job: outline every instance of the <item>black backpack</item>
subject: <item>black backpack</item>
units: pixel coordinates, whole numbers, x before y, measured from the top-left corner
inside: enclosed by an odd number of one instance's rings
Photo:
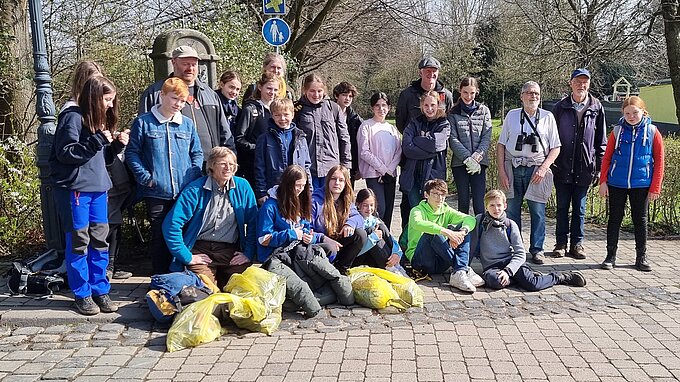
[[[67,288],[67,284],[64,277],[66,272],[64,260],[64,256],[55,250],[51,250],[33,258],[19,262],[13,262],[6,274],[8,288],[12,294],[23,294],[52,295],[53,293]]]

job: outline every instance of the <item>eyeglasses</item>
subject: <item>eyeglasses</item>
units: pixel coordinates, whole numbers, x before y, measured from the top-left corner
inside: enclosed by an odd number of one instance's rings
[[[431,197],[433,197],[438,199],[442,199],[446,198],[447,194],[438,192],[431,192],[427,194]]]
[[[540,97],[540,93],[539,92],[527,91],[522,93],[525,94],[526,94],[533,97]]]
[[[216,161],[215,166],[225,168],[230,168],[234,169],[238,167],[238,165],[237,163],[229,162],[217,162]]]

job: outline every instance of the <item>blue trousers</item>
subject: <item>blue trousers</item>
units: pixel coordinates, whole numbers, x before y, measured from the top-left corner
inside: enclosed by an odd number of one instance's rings
[[[438,274],[445,273],[451,266],[454,272],[460,270],[466,270],[469,262],[470,236],[466,235],[464,241],[455,249],[451,248],[448,239],[442,235],[423,234],[418,243],[411,261],[413,268],[427,274]]]
[[[521,216],[521,210],[522,204],[534,171],[534,166],[520,166],[513,169],[513,186],[514,197],[507,200],[508,207],[507,210],[507,216],[517,224],[521,232],[522,227]],[[529,253],[534,254],[543,251],[545,236],[545,203],[542,203],[526,200],[529,208],[531,222],[530,237],[530,244]]]
[[[511,283],[516,283],[519,287],[528,291],[539,291],[554,286],[558,280],[558,274],[554,272],[547,274],[535,274],[533,270],[526,265],[522,265],[514,275],[510,277]],[[506,288],[500,284],[497,274],[501,269],[492,267],[484,271],[483,276],[482,276],[486,283],[485,285],[493,289],[501,289]]]
[[[452,171],[457,190],[458,204],[458,210],[463,213],[470,214],[470,198],[472,198],[474,212],[473,216],[485,212],[484,199],[484,195],[486,191],[486,166],[482,164],[480,173],[472,175],[467,172],[466,166],[453,167]]]
[[[573,184],[559,183],[555,182],[557,208],[556,227],[556,244],[567,245],[567,236],[569,235],[569,241],[572,247],[583,242],[584,236],[584,223],[586,208],[587,193],[589,186],[578,186]],[[571,218],[568,214],[571,206]]]
[[[65,253],[68,282],[76,298],[83,298],[108,294],[110,290],[110,285],[106,277],[106,269],[109,261],[108,252],[108,244],[106,240],[108,231],[107,192],[87,192],[69,191],[72,226],[72,230],[66,233],[66,246]]]

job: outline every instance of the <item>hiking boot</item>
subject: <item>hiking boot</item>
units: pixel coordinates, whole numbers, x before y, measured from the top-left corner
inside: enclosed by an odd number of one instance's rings
[[[571,248],[568,255],[573,258],[576,259],[586,259],[586,254],[583,246],[579,243],[571,247]]]
[[[117,305],[113,303],[108,294],[104,294],[104,295],[97,296],[93,296],[93,299],[96,304],[100,308],[102,312],[106,313],[110,313],[115,312],[119,309]]]
[[[484,285],[485,283],[484,279],[480,276],[474,272],[474,270],[470,267],[468,267],[468,270],[466,275],[471,284],[476,287],[480,287]]]
[[[544,252],[542,251],[540,251],[532,255],[532,262],[535,264],[541,265],[544,264],[545,258]]]
[[[451,274],[449,282],[450,285],[462,291],[474,293],[476,291],[476,287],[471,283],[467,276],[466,270],[460,270]]]
[[[601,264],[601,269],[610,270],[611,270],[615,267],[616,255],[614,254],[608,254],[605,259]]]
[[[76,298],[75,303],[77,310],[82,314],[88,316],[95,315],[100,313],[100,309],[98,305],[94,302],[92,297],[90,296],[84,298]]]
[[[133,274],[132,273],[127,271],[118,270],[114,272],[113,273],[112,278],[115,279],[126,279],[130,278]]]
[[[652,270],[651,266],[649,263],[647,259],[646,253],[637,254],[635,266],[638,271],[647,272],[653,271]]]
[[[558,277],[558,284],[578,287],[582,287],[586,285],[586,280],[583,274],[577,271],[571,271],[567,272],[561,272]]]
[[[565,256],[567,251],[567,245],[565,244],[556,244],[553,250],[552,256],[556,258],[560,258]]]

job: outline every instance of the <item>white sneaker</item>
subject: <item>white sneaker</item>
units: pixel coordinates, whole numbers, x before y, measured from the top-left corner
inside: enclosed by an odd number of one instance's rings
[[[474,293],[476,291],[476,287],[471,283],[467,276],[467,272],[463,269],[451,274],[449,282],[450,285],[462,291]]]
[[[475,287],[479,287],[484,286],[485,282],[483,278],[474,272],[474,270],[470,267],[468,267],[467,276],[469,280]]]

